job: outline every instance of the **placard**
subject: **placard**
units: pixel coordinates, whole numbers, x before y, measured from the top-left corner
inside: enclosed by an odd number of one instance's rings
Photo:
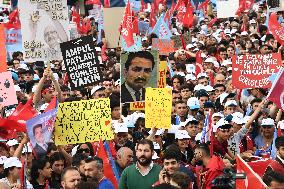
[[[130,110],[145,110],[145,101],[141,101],[143,102],[130,102]]]
[[[81,87],[95,84],[102,80],[102,74],[99,65],[99,61],[96,52],[94,48],[94,44],[92,36],[86,36],[60,44],[61,49],[64,59],[64,63],[69,77],[70,85],[72,90],[77,89]]]
[[[239,7],[239,0],[217,0],[217,18],[223,18],[236,17],[236,15],[235,14]]]
[[[269,78],[271,75],[278,72],[282,65],[281,54],[277,53],[273,53],[271,54],[252,54],[236,56],[232,56],[232,63],[233,68],[232,75],[232,83],[235,87],[239,89],[250,88],[270,88],[272,84]]]
[[[159,50],[159,55],[167,55],[168,57],[169,53],[176,51],[175,50],[174,45],[174,41],[170,39],[163,39],[153,38],[152,41],[152,49],[155,50]]]
[[[101,139],[106,140],[110,140],[114,138],[111,126],[111,115],[110,102],[109,98],[101,98],[103,99],[89,100],[85,100],[69,102],[61,103],[59,105],[57,116],[55,124],[55,133],[54,131],[55,139],[55,144],[58,145],[74,144],[81,143],[98,141]]]
[[[159,68],[158,84],[158,88],[165,88],[166,86],[166,80],[167,66],[167,62],[165,61],[160,61]]]
[[[157,86],[158,65],[159,59],[158,52],[153,50],[151,51],[124,52],[121,55],[121,73],[120,77],[121,83],[121,103],[126,103],[138,101],[145,101],[145,88],[150,87],[156,88]],[[139,62],[135,60],[140,59]],[[137,96],[135,96],[135,90]]]
[[[7,106],[11,105],[18,104],[18,102],[15,90],[14,85],[12,78],[12,76],[10,72],[3,72],[1,73],[0,74],[0,104],[3,106]]]
[[[22,53],[22,38],[21,29],[13,29],[15,28],[7,29],[6,27],[5,31],[6,37],[6,43],[7,59],[8,61],[12,60],[12,54],[17,51],[21,51]]]
[[[128,47],[123,37],[121,37],[121,42],[123,51],[131,52],[140,51],[141,51],[142,47],[142,41],[140,36],[134,36],[134,44],[132,46]]]
[[[171,120],[172,100],[172,90],[169,88],[148,88],[146,89],[145,110],[145,124],[146,128],[154,128],[152,127],[159,128],[163,128],[167,129],[171,127]]]
[[[69,25],[68,13],[67,0],[47,0],[43,1],[31,0],[22,0],[18,2],[18,6],[20,14],[21,27],[22,33],[23,45],[24,59],[26,62],[41,61],[62,60],[62,57],[60,49],[60,43],[68,41],[69,37],[68,25]]]
[[[54,123],[56,118],[57,110],[58,109],[53,109],[45,113],[43,113],[27,121],[26,124],[27,132],[34,150],[38,158],[43,156],[47,153],[48,142],[50,142],[51,137],[54,130]]]
[[[103,9],[104,15],[104,26],[105,38],[107,39],[108,45],[107,43],[108,48],[115,48],[119,46],[120,38],[119,28],[124,15],[125,7],[116,7],[112,8],[105,8]]]
[[[138,26],[140,35],[147,35],[147,34],[149,30],[149,22],[143,21],[138,21]]]

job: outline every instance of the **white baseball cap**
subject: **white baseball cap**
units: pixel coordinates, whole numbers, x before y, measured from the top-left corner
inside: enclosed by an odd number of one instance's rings
[[[201,84],[197,84],[194,88],[194,91],[198,91],[202,89],[206,90],[206,86],[205,86]]]
[[[160,146],[157,142],[153,142],[154,150],[159,150],[160,148]]]
[[[216,112],[218,113],[214,113],[212,116],[212,118],[215,117],[219,117],[223,118],[225,116],[220,112]]]
[[[220,94],[218,98],[220,99],[220,104],[223,104],[224,99],[230,94],[226,93],[223,93],[221,94]]]
[[[16,145],[18,145],[19,144],[17,140],[16,139],[13,139],[9,140],[6,144],[10,147]]]
[[[164,133],[164,129],[158,129],[155,135],[155,136],[159,136],[163,134]],[[148,132],[149,134],[150,135],[154,132],[151,130]]]
[[[115,124],[114,125],[114,133],[117,133],[115,134],[120,133],[128,133],[128,127],[123,123],[117,123]]]
[[[200,108],[200,104],[198,98],[194,97],[190,97],[192,98],[189,98],[187,102],[187,106],[191,109],[199,109]]]
[[[201,78],[199,77],[204,77],[208,78],[207,74],[203,72],[202,72],[197,75],[197,79]]]
[[[187,74],[185,77],[185,79],[186,81],[191,80],[193,81],[197,79],[196,78],[193,74]]]
[[[227,121],[223,118],[221,118],[216,124],[216,132],[218,128],[223,126],[230,125],[228,121]]]
[[[11,158],[7,158],[4,162],[4,169],[6,169],[12,167],[16,167],[21,168],[22,166],[22,164],[17,157],[9,157]]]
[[[185,130],[177,130],[177,132],[175,134],[175,138],[180,140],[183,139],[188,139],[192,138],[189,136],[187,131]]]
[[[224,107],[233,106],[237,106],[237,102],[234,100],[230,100],[226,102]]]
[[[223,66],[232,65],[232,62],[229,60],[224,60],[221,65]]]
[[[278,128],[279,126],[282,131],[284,128],[284,120],[278,122]]]
[[[15,91],[17,92],[21,92],[21,90],[19,86],[20,85],[14,85]]]
[[[0,156],[0,165],[3,165],[5,161],[7,158],[6,156]]]
[[[267,119],[263,119],[261,123],[261,126],[266,125],[264,126],[269,125],[275,126],[274,125],[275,123],[273,119],[269,118],[265,118]]]
[[[105,87],[98,85],[94,87],[93,88],[91,91],[91,95],[92,95],[96,92],[101,89],[105,89]]]

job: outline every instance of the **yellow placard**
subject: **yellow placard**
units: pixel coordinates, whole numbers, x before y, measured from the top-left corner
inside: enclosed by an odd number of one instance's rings
[[[110,100],[107,98],[101,98],[103,99],[89,100],[76,101],[70,102],[60,103],[58,108],[57,117],[55,123],[55,145],[61,145],[72,144],[90,142],[98,141],[101,139],[109,140],[113,139],[113,132],[111,126],[111,117]]]
[[[130,110],[145,110],[145,101],[140,101],[142,102],[136,101],[138,102],[130,102]]]
[[[167,129],[170,128],[171,124],[171,119],[172,99],[172,92],[170,88],[146,88],[145,105],[145,124],[146,128],[152,128],[154,127],[159,128],[163,128]]]
[[[158,83],[158,88],[165,88],[166,86],[166,78],[167,66],[167,62],[165,61],[160,61],[159,68]]]

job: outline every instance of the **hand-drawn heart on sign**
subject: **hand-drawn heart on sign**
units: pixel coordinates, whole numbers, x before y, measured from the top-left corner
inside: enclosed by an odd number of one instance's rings
[[[85,36],[78,39],[73,40],[66,42],[60,44],[62,54],[64,58],[64,63],[69,77],[70,85],[72,90],[77,89],[81,87],[95,84],[102,80],[102,74],[99,66],[99,62],[98,57],[94,49],[94,45],[93,38],[90,34],[90,36]]]

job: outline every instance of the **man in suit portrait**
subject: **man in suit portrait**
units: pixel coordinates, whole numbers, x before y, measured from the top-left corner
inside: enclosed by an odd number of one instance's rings
[[[46,154],[47,146],[48,146],[45,141],[45,139],[43,134],[42,125],[40,124],[38,124],[33,127],[33,132],[34,138],[36,143],[34,147],[34,151],[35,151],[38,157],[38,158],[44,156]]]
[[[122,103],[139,101],[144,101],[145,99],[145,87],[149,82],[150,81],[155,64],[154,57],[149,51],[140,51],[136,52],[130,52],[128,55],[123,72],[125,80],[125,81],[121,86],[121,101]]]

